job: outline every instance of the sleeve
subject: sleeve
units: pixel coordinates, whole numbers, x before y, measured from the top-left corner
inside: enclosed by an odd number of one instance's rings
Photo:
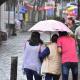
[[[77,40],[76,39],[75,42],[77,46],[78,44]]]
[[[75,36],[77,36],[78,28],[76,28],[75,32]]]
[[[58,47],[61,47],[61,39],[58,39],[57,42]]]
[[[41,62],[42,62],[44,58],[50,54],[50,51],[48,47],[47,47],[41,52],[39,52],[39,58]]]

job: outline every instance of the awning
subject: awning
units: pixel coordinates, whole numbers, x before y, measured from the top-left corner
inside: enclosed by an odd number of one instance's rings
[[[39,7],[35,6],[35,10],[39,10],[39,11],[52,9],[56,7],[50,6],[43,6]],[[24,2],[24,6],[25,6],[30,9],[34,9],[34,6],[29,4],[29,3]]]

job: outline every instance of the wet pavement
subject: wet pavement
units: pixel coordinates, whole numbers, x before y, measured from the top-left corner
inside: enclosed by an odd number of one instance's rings
[[[27,39],[28,40],[30,36],[30,33],[24,32],[26,33],[19,33],[17,36],[11,37],[6,41],[4,42],[3,43],[0,47],[0,80],[10,80],[10,76],[11,62],[11,57],[16,57],[17,56],[18,57],[18,61],[17,74],[17,80],[26,80],[26,76],[24,75],[23,74],[22,69],[22,65],[23,53],[24,45]],[[47,41],[48,41],[50,37],[51,36],[42,35],[44,41],[45,38],[46,40]],[[77,80],[80,80],[80,62],[79,65],[79,79]],[[70,71],[69,80],[73,80],[70,78],[72,78],[71,73]]]

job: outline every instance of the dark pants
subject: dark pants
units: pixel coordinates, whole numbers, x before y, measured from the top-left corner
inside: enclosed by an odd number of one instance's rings
[[[60,76],[61,75],[57,75],[49,74],[47,73],[45,77],[45,80],[59,80]]]
[[[25,68],[24,71],[26,74],[27,80],[33,80],[33,75],[35,79],[36,80],[42,80],[42,77],[35,71],[28,69]]]
[[[21,24],[21,26],[20,24],[22,30],[23,26],[23,20],[20,20]]]
[[[73,80],[78,80],[78,63],[67,62],[67,63],[62,64],[62,80],[68,80],[69,72],[69,71],[71,68]]]

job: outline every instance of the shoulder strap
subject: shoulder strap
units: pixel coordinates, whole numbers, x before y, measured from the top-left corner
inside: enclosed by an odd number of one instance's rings
[[[39,54],[41,51],[41,44],[39,47]]]
[[[30,44],[29,43],[27,40],[24,45],[24,50],[26,48],[26,44]]]

